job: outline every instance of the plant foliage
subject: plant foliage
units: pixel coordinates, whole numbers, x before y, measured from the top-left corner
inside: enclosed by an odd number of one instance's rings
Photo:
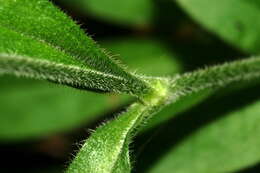
[[[239,84],[241,88],[257,82],[260,77],[260,56],[252,57],[203,68],[182,74],[175,74],[183,70],[180,61],[176,59],[172,60],[164,58],[173,56],[162,43],[150,40],[141,40],[130,38],[117,41],[101,41],[102,45],[115,52],[119,52],[129,63],[129,68],[97,44],[69,17],[48,0],[0,0],[0,74],[4,76],[1,80],[1,98],[9,102],[15,99],[22,103],[25,94],[29,99],[23,104],[12,107],[21,111],[23,121],[16,121],[18,116],[10,117],[1,117],[0,138],[5,139],[23,138],[55,131],[64,130],[76,124],[96,118],[98,114],[111,109],[109,104],[105,100],[113,96],[106,96],[94,97],[89,91],[114,93],[134,96],[129,107],[110,120],[99,126],[84,143],[76,156],[66,170],[67,173],[126,173],[134,171],[130,145],[136,135],[147,131],[166,121],[187,109],[194,106],[208,98],[218,90]],[[172,170],[176,172],[232,172],[254,165],[260,161],[258,147],[260,143],[259,137],[259,100],[253,103],[227,113],[222,117],[196,131],[175,147],[170,149],[160,160],[145,171],[156,172],[168,172]],[[211,9],[211,5],[204,0],[200,0],[196,3],[192,3],[188,0],[177,1],[195,18],[234,45],[250,52],[257,52],[257,27],[253,29],[249,25],[251,21],[242,15],[237,18],[238,10],[229,9],[234,1],[212,2],[219,8],[224,8],[224,14],[218,16],[219,12]],[[93,0],[88,2],[89,6],[94,8],[103,13],[121,17],[117,13],[123,13],[123,17],[138,23],[144,21],[134,9],[146,7],[145,3],[140,6],[139,1],[129,1],[135,15],[129,14],[123,8],[118,11],[111,10],[107,5],[128,5],[122,2],[113,4]],[[46,83],[42,81],[38,83],[33,79],[38,79],[86,90],[86,95],[72,94],[69,88],[58,87],[48,88]],[[251,11],[250,15],[258,14],[253,5],[241,0],[235,6]],[[240,37],[240,29],[233,32],[234,24],[237,20],[245,25],[244,36]],[[31,103],[40,98],[50,99],[44,111],[39,111],[41,103]],[[0,113],[5,115],[12,106],[4,103]],[[56,123],[41,127],[35,122],[42,123],[51,121]],[[129,103],[130,98],[124,99],[117,95],[120,103]],[[28,113],[23,109],[24,105],[29,108],[31,104],[38,105],[30,109]],[[219,22],[228,22],[230,18],[231,23],[222,28]],[[11,76],[31,78],[24,80],[9,77]],[[134,57],[147,57],[143,63],[139,58],[130,59]],[[65,115],[57,119],[55,110],[60,115]],[[31,87],[26,86],[26,80],[30,81]],[[93,108],[85,110],[85,104]],[[15,128],[8,130],[11,123]],[[83,114],[94,115],[86,118]],[[134,66],[138,62],[140,70]],[[204,11],[211,11],[206,16]],[[79,117],[71,117],[75,113]],[[155,69],[161,64],[161,69]],[[22,87],[17,91],[16,86]],[[47,119],[42,118],[46,113]],[[63,110],[64,106],[69,110]],[[64,95],[67,92],[71,94]]]

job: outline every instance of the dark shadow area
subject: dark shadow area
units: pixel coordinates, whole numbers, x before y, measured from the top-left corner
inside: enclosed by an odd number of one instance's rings
[[[187,20],[187,17],[183,11],[174,3],[170,0],[152,0],[153,6],[153,20],[152,25],[155,34],[160,36],[162,37],[171,38],[169,39],[173,38],[174,34],[174,33],[178,31],[182,23]]]
[[[189,15],[178,6],[177,3],[170,0],[153,0],[154,6],[154,14],[152,24],[146,28],[140,28],[132,26],[132,27],[114,24],[97,19],[83,13],[75,7],[67,6],[59,0],[53,0],[55,4],[62,8],[66,12],[75,20],[79,22],[84,30],[87,31],[88,35],[92,36],[94,40],[101,40],[115,38],[134,37],[138,38],[142,37],[152,38],[156,38],[164,42],[173,53],[177,55],[184,65],[184,70],[189,71],[206,66],[218,64],[229,61],[236,60],[239,58],[248,57],[248,55],[229,45],[212,33],[208,32],[202,27],[191,19]]]
[[[165,154],[171,149],[175,147],[181,142],[194,133],[202,127],[219,119],[229,112],[237,110],[255,101],[260,99],[259,87],[260,85],[241,90],[236,93],[232,93],[223,97],[218,97],[218,92],[214,95],[203,102],[191,110],[181,114],[169,121],[156,128],[145,134],[143,134],[137,137],[133,146],[135,151],[133,155],[136,156],[135,163],[135,168],[136,172],[144,172],[148,170],[154,164]]]
[[[249,167],[235,173],[256,173],[260,172],[260,164],[259,164]]]
[[[1,164],[0,172],[7,173],[15,173],[32,172],[36,172],[40,170],[44,170],[50,168],[64,168],[64,164],[66,160],[52,156],[43,152],[37,151],[37,145],[41,144],[37,142],[27,142],[25,143],[17,143],[5,145],[6,144],[0,144],[0,151],[2,159]]]
[[[83,13],[75,7],[69,6],[64,3],[62,3],[62,0],[53,0],[53,3],[60,7],[64,11],[76,21],[80,24],[81,28],[85,30],[89,36],[90,35],[94,40],[98,40],[106,38],[117,37],[123,36],[132,35],[134,31],[133,29],[126,26],[117,25],[111,24],[111,23],[98,20],[88,15],[88,16],[84,13]]]
[[[198,24],[194,22],[189,15],[178,6],[177,3],[170,0],[153,0],[154,4],[154,17],[155,35],[165,42],[171,50],[179,56],[184,65],[186,71],[190,71],[201,67],[218,64],[229,61],[235,60],[239,58],[248,57],[248,55],[231,46],[227,43],[219,38],[213,33],[208,32],[202,27]]]

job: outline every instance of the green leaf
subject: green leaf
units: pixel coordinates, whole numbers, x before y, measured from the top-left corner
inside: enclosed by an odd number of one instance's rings
[[[157,87],[157,93],[145,99],[147,104],[144,104],[139,102],[132,104],[126,112],[121,114],[119,117],[112,121],[107,123],[96,130],[86,142],[66,172],[71,173],[95,172],[102,173],[119,173],[123,172],[126,173],[131,171],[131,167],[129,155],[129,151],[128,147],[132,137],[135,133],[139,126],[152,114],[157,112],[163,104],[167,97],[167,93],[165,89],[161,83],[157,81],[154,85],[158,86]]]
[[[169,119],[179,113],[199,103],[210,96],[216,89],[221,88],[232,83],[240,82],[240,87],[243,83],[246,87],[246,83],[249,81],[260,77],[260,58],[250,58],[250,59],[232,62],[233,63],[226,63],[222,65],[212,67],[190,73],[185,74],[177,76],[171,80],[170,89],[170,96],[169,94],[171,104],[164,109],[157,115],[151,118],[151,123],[147,125],[147,129],[159,124]],[[254,84],[254,81],[250,82]],[[172,111],[172,113],[169,112]]]
[[[65,87],[53,85],[43,81],[38,81],[27,79],[19,79],[9,76],[2,76],[0,79],[0,93],[1,97],[0,102],[0,140],[23,140],[32,137],[44,136],[58,132],[72,129],[81,125],[89,124],[102,116],[107,112],[117,109],[123,105],[126,105],[131,99],[127,96],[98,94],[87,92],[83,92]],[[177,59],[177,57],[172,55],[161,43],[155,40],[127,38],[120,38],[111,40],[101,41],[101,45],[116,53],[119,53],[125,62],[130,65],[130,70],[138,69],[141,73],[157,75],[172,75],[179,70],[181,65]],[[148,53],[144,54],[139,52],[148,51],[152,50],[152,54]],[[14,99],[20,104],[12,104]]]
[[[169,51],[164,44],[156,40],[141,39],[131,38],[115,38],[112,40],[104,40],[99,43],[110,51],[114,53],[118,53],[120,57],[122,57],[125,63],[126,62],[130,69],[136,69],[138,73],[151,75],[152,76],[167,76],[182,72],[182,65],[180,61],[180,56]],[[170,105],[166,107],[151,118],[150,122],[144,127],[144,130],[147,130],[156,126],[172,118],[178,114],[196,105],[211,95],[212,91],[202,91],[204,92],[195,93],[182,98],[175,103]]]
[[[65,0],[65,4],[66,3],[71,6],[75,6],[82,11],[87,13],[95,17],[103,19],[108,21],[126,25],[131,25],[144,26],[148,25],[152,21],[154,14],[153,15],[154,9],[154,5],[152,1],[150,0],[141,0],[143,1],[135,0],[126,0],[122,1],[118,0],[109,1],[105,0]],[[58,0],[64,4],[64,0]]]
[[[99,43],[104,47],[105,47],[110,51],[119,56],[123,58],[123,61],[127,63],[127,65],[130,69],[135,70],[139,73],[154,76],[167,76],[182,72],[182,64],[180,60],[181,57],[177,54],[168,49],[165,44],[155,39],[133,38],[126,37],[124,38],[116,38],[104,40]]]
[[[119,56],[123,57],[124,62],[128,62],[127,63],[130,69],[137,69],[138,73],[148,74],[152,76],[168,76],[172,74],[180,73],[182,70],[182,66],[179,60],[181,58],[179,55],[175,55],[167,50],[166,46],[159,42],[155,40],[139,39],[127,38],[122,39],[117,39],[101,41],[101,45],[111,51],[119,53]],[[169,105],[152,117],[144,128],[145,131],[156,126],[172,118],[178,114],[196,105],[211,95],[213,93],[210,91],[202,91],[204,92],[195,93],[181,98],[174,103]],[[159,63],[161,65],[155,65]],[[133,61],[132,59],[137,59]],[[148,63],[149,60],[149,65],[147,65]]]
[[[82,172],[98,172],[103,173],[126,172],[130,172],[131,168],[129,152],[129,144],[136,131],[157,112],[163,107],[172,102],[174,103],[183,97],[187,96],[200,91],[222,87],[238,81],[243,82],[260,78],[260,58],[251,58],[246,60],[229,63],[223,65],[217,66],[178,76],[173,79],[161,78],[149,78],[151,83],[155,90],[155,92],[147,96],[144,100],[144,102],[138,102],[133,104],[128,110],[113,121],[107,123],[96,130],[86,142],[68,169],[67,173]]]
[[[244,0],[215,0],[211,1],[205,0],[199,0],[195,1],[191,0],[176,0],[189,14],[201,24],[218,35],[223,39],[237,47],[242,49],[248,52],[259,53],[260,51],[259,47],[260,43],[260,36],[259,32],[260,24],[256,19],[260,17],[260,5],[259,1],[255,0],[248,1]]]
[[[188,73],[181,75],[177,76],[171,80],[171,89],[170,89],[173,94],[172,99],[174,101],[184,96],[201,91],[207,89],[213,89],[220,88],[235,82],[242,81],[246,82],[260,77],[260,57],[253,57],[255,58],[250,58],[229,63],[225,63],[221,65],[215,66],[201,70],[192,73]]]
[[[33,137],[40,136],[44,136],[66,130],[69,130],[73,128],[93,121],[106,112],[113,109],[118,106],[117,100],[113,100],[117,96],[96,94],[89,92],[81,92],[67,87],[52,85],[44,81],[37,81],[26,79],[17,79],[13,77],[1,77],[0,80],[1,85],[0,96],[1,94],[0,105],[0,140],[22,140]],[[120,98],[120,102],[125,99]]]
[[[153,164],[152,168],[147,172],[154,173],[169,172],[169,170],[178,173],[207,173],[232,172],[237,171],[243,168],[251,166],[259,162],[260,158],[259,148],[260,142],[259,138],[260,128],[259,124],[260,122],[260,101],[257,101],[252,104],[250,104],[228,113],[221,118],[199,129],[179,143],[175,147],[170,149],[156,164]]]
[[[47,0],[0,0],[0,73],[14,74],[18,76],[24,76],[39,79],[51,80],[55,82],[69,85],[74,87],[88,89],[95,89],[104,91],[128,93],[134,95],[141,95],[147,92],[149,87],[146,83],[129,73],[123,68],[102,49],[97,46],[93,40],[85,35],[85,34],[72,20],[54,6]]]
[[[143,131],[144,132],[161,124],[177,116],[181,113],[186,111],[194,107],[200,103],[205,100],[209,97],[215,92],[209,89],[207,90],[205,90],[189,94],[182,97],[181,97],[172,103],[168,105],[163,109],[155,115],[151,117],[151,118],[144,128],[142,129]]]

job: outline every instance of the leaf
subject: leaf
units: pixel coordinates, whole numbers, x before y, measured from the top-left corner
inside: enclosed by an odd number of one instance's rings
[[[46,0],[0,0],[0,73],[14,74],[18,76],[24,76],[32,78],[49,80],[78,88],[89,89],[95,89],[107,92],[122,92],[134,95],[141,95],[147,92],[149,87],[146,83],[126,71],[118,65],[118,63],[105,53],[103,49],[96,45],[93,40],[85,35],[85,34],[72,20]]]
[[[44,81],[39,81],[28,79],[19,79],[9,76],[2,76],[0,79],[0,93],[1,97],[0,102],[0,140],[6,140],[10,141],[23,140],[34,137],[44,136],[63,131],[67,131],[81,125],[87,125],[95,121],[106,113],[117,109],[127,104],[132,100],[128,97],[119,95],[111,95],[97,94],[89,92],[83,92],[65,87],[50,84]],[[101,41],[101,45],[116,53],[119,53],[125,62],[130,65],[130,70],[141,69],[137,71],[147,74],[160,75],[171,75],[180,70],[181,65],[178,60],[177,56],[173,56],[161,43],[155,40],[128,38],[119,38],[111,40]],[[144,54],[139,52],[153,50],[151,54],[149,53]],[[20,104],[14,104],[12,100],[16,100]],[[150,61],[149,65],[146,61]]]
[[[260,158],[259,153],[260,137],[259,139],[260,127],[259,125],[260,121],[260,101],[257,101],[252,104],[250,104],[228,113],[221,118],[199,129],[179,143],[173,148],[172,148],[155,164],[152,167],[148,172],[152,173],[169,172],[169,170],[178,173],[188,173],[192,172],[197,173],[206,173],[210,172],[214,173],[225,172],[232,172],[237,171],[243,168],[251,166],[259,162]],[[208,113],[210,117],[211,113]]]
[[[178,113],[183,111],[202,101],[208,97],[213,93],[215,89],[223,87],[231,83],[240,82],[239,85],[243,87],[247,86],[246,82],[250,81],[253,83],[252,79],[260,77],[260,58],[251,58],[249,59],[240,61],[236,61],[232,63],[226,63],[219,66],[215,66],[194,72],[181,75],[177,76],[171,80],[170,89],[170,99],[171,104],[164,109],[157,115],[151,118],[151,123],[147,125],[147,129],[159,124],[169,119],[174,116]],[[172,113],[169,112],[172,111]]]
[[[157,93],[156,97],[152,96],[147,99],[147,105],[139,102],[132,104],[126,112],[121,114],[119,117],[112,121],[107,123],[96,130],[86,142],[66,172],[71,173],[92,172],[107,173],[113,173],[117,172],[119,173],[123,172],[126,173],[131,171],[131,168],[129,155],[129,151],[128,147],[132,137],[137,129],[145,120],[152,113],[157,112],[164,101],[167,93],[166,92],[160,83],[157,83]]]
[[[233,63],[225,63],[221,65],[215,66],[201,70],[191,73],[187,73],[176,77],[171,80],[171,92],[173,93],[172,100],[174,101],[184,96],[201,91],[207,89],[214,89],[218,88],[223,87],[231,83],[242,81],[246,82],[260,77],[260,58],[254,57],[255,58],[250,58],[242,60],[231,62]]]
[[[182,65],[180,61],[182,57],[169,51],[162,43],[156,40],[141,39],[131,38],[118,38],[111,40],[104,40],[99,43],[103,46],[107,48],[110,52],[118,53],[128,65],[130,69],[137,69],[138,73],[151,75],[152,76],[167,76],[182,72]],[[147,130],[156,126],[168,120],[182,112],[196,105],[211,95],[213,93],[210,91],[205,91],[196,93],[182,98],[173,104],[169,105],[152,117],[144,128],[143,130]],[[149,60],[149,66],[148,62]]]
[[[104,113],[115,108],[117,106],[116,101],[111,101],[113,96],[102,95],[89,92],[82,92],[66,87],[52,85],[46,82],[26,79],[18,79],[11,77],[0,77],[1,88],[0,92],[1,97],[0,102],[0,140],[22,140],[33,137],[40,136],[44,136],[70,129],[88,122],[89,123],[93,121]],[[123,98],[119,100],[123,100]]]
[[[181,113],[186,111],[194,107],[200,103],[205,100],[209,97],[215,92],[209,89],[207,90],[205,90],[194,93],[189,94],[185,96],[181,97],[174,102],[168,105],[163,109],[159,112],[153,116],[151,118],[144,128],[142,129],[144,133],[152,128],[155,128],[161,124],[177,116]]]
[[[167,76],[182,72],[183,71],[182,67],[182,63],[180,61],[181,56],[177,54],[168,49],[167,50],[167,46],[158,40],[149,38],[147,39],[141,38],[137,38],[124,37],[120,38],[116,38],[104,40],[100,42],[101,45],[120,57],[122,57],[124,62],[127,64],[130,69],[135,70],[139,73],[154,76]]]
[[[178,76],[174,79],[150,78],[151,85],[156,89],[154,93],[146,97],[143,102],[134,103],[127,111],[114,120],[107,123],[96,130],[82,147],[75,159],[67,170],[68,173],[80,172],[78,173],[89,172],[111,173],[118,172],[130,172],[131,168],[129,152],[129,144],[135,132],[157,112],[163,107],[172,102],[174,103],[181,98],[203,90],[219,88],[238,81],[243,82],[255,79],[260,78],[260,58],[253,58],[245,60],[229,63],[223,65],[217,66]]]
[[[212,1],[204,0],[199,0],[195,1],[189,0],[176,0],[183,8],[186,11],[195,19],[206,28],[215,33],[224,40],[245,51],[253,53],[259,53],[260,51],[259,47],[260,43],[260,36],[259,32],[260,24],[257,19],[260,15],[259,1],[255,0],[248,1],[244,0],[216,0]]]
[[[140,1],[136,0],[126,0],[122,1],[118,0],[109,1],[103,0],[65,0],[65,4],[66,3],[71,6],[75,6],[82,11],[87,13],[98,18],[99,18],[112,22],[127,25],[147,26],[152,20],[153,19],[154,5],[151,0],[144,0]],[[60,2],[64,3],[64,0],[63,1],[59,0]]]

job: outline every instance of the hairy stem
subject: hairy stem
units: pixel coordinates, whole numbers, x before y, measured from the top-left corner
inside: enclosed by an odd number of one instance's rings
[[[150,117],[161,109],[168,98],[168,91],[165,87],[164,81],[155,80],[151,83],[155,88],[153,92],[148,95],[144,98],[143,102],[138,101],[134,103],[124,112],[114,120],[102,126],[95,131],[82,147],[80,151],[68,169],[66,173],[79,173],[92,172],[105,173],[126,172],[130,172],[131,168],[131,164],[130,164],[128,147],[132,137],[137,131],[142,124]]]

